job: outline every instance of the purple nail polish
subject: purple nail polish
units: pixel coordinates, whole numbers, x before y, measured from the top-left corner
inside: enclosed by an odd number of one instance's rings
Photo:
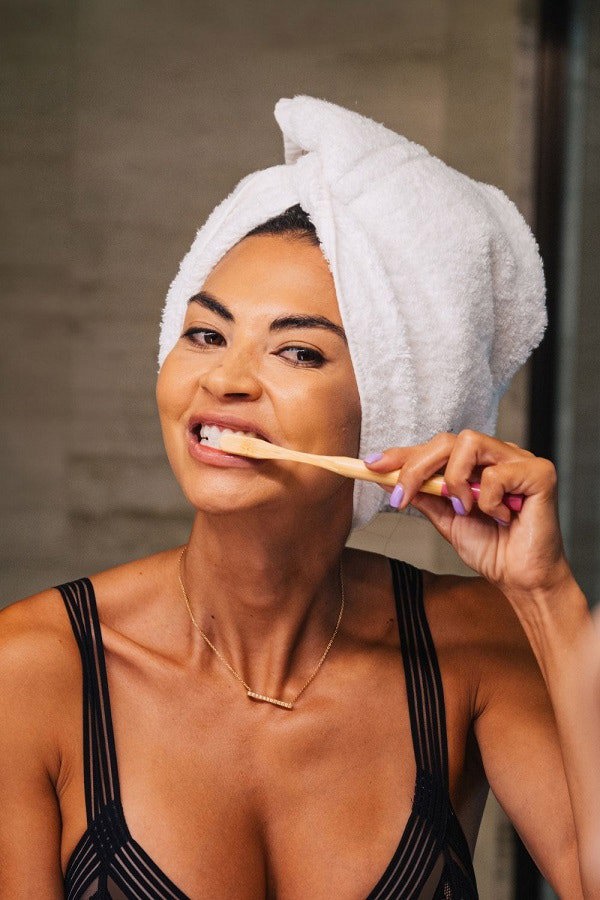
[[[364,463],[373,463],[378,461],[383,458],[384,453],[380,452],[373,452],[366,455],[363,459]]]
[[[404,489],[401,484],[397,484],[394,488],[390,496],[389,505],[395,508],[398,508],[403,499],[404,493]]]
[[[454,510],[458,515],[464,516],[467,514],[464,505],[460,499],[460,498],[451,495],[450,499]]]
[[[507,522],[499,518],[494,517],[494,521],[496,521],[498,525],[505,527],[508,527],[510,523]]]

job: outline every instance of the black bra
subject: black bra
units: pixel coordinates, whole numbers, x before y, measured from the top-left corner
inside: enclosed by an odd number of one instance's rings
[[[412,811],[392,859],[366,900],[470,900],[478,896],[469,848],[449,798],[447,746],[443,690],[438,660],[424,610],[421,572],[407,563],[390,560],[393,580],[417,773]],[[65,900],[205,900],[187,897],[161,870],[129,833],[120,797],[119,778],[102,637],[93,585],[87,577],[58,586],[64,600],[83,661],[83,731],[85,796],[88,827],[71,854],[65,874]]]

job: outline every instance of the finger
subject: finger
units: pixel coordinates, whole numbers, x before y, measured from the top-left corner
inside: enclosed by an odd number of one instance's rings
[[[393,447],[382,451],[371,453],[362,458],[362,461],[371,469],[378,472],[387,472],[401,467],[409,454],[415,450],[415,447]]]
[[[467,429],[460,432],[455,441],[444,471],[444,477],[455,513],[462,515],[469,514],[475,504],[475,499],[469,482],[473,480],[475,472],[481,473],[485,466],[481,463],[497,463],[499,459],[515,456],[515,449],[520,452],[519,448],[514,444],[503,442],[484,434]]]
[[[471,510],[474,502],[468,480],[473,471],[509,458],[514,458],[516,452],[520,457],[531,456],[528,452],[488,435],[466,429],[458,435],[446,432],[438,433],[427,443],[404,448],[397,447],[389,448],[370,462],[368,457],[364,460],[373,470],[383,472],[399,469],[398,489],[392,493],[391,504],[400,509],[405,509],[416,495],[425,480],[447,467],[455,455],[457,463],[450,466],[450,491],[454,511],[465,515]]]
[[[366,466],[376,472],[385,473],[397,471],[401,470],[404,463],[409,454],[414,451],[414,447],[395,447],[387,450],[370,454],[364,457],[362,461],[366,464]],[[390,505],[397,509],[402,498],[404,491],[399,479],[396,485],[379,484],[379,486],[390,495]]]
[[[423,513],[431,522],[439,533],[447,540],[451,540],[452,523],[454,516],[453,509],[446,499],[441,498],[431,495],[419,493],[412,499],[411,506]]]
[[[474,502],[467,479],[474,469],[480,465],[485,465],[515,454],[515,450],[510,448],[501,441],[484,434],[464,429],[459,435],[448,433],[439,433],[427,443],[413,448],[415,452],[406,455],[402,466],[399,480],[405,490],[399,508],[404,509],[419,492],[423,482],[440,471],[444,471],[445,481],[447,468],[451,459],[457,454],[458,474],[453,477],[455,491],[450,486],[451,501],[455,512],[465,514],[471,510]]]
[[[450,433],[439,433],[427,443],[410,448],[411,452],[404,455],[399,480],[402,489],[402,498],[397,505],[400,510],[406,508],[419,491],[424,481],[440,470],[447,460],[457,436]]]
[[[502,501],[503,495],[510,492],[523,494],[527,498],[536,497],[543,502],[555,507],[557,502],[556,491],[557,480],[555,466],[548,460],[537,457],[533,457],[503,463],[485,468],[482,473],[480,494],[478,502],[479,508],[488,514],[507,522],[512,517]]]
[[[517,444],[513,442],[509,441],[504,442],[509,446],[513,447],[517,449],[523,454],[530,457],[533,457],[534,455],[532,452],[521,447]]]
[[[475,503],[469,482],[473,477],[474,470],[477,466],[478,446],[476,432],[462,432],[458,435],[444,470],[444,478],[450,497],[454,511],[460,515],[469,515]]]
[[[432,466],[437,464],[444,468],[444,477],[454,511],[461,515],[467,515],[472,511],[475,501],[469,482],[475,473],[500,461],[528,456],[527,452],[488,435],[466,429],[462,431],[449,442],[440,442],[436,447],[442,455],[445,450],[448,454],[445,460],[434,455],[431,459],[431,466],[426,465],[429,461],[423,455],[418,459],[413,472],[410,459],[404,466],[401,475],[401,479],[406,488],[405,504],[412,500],[414,485],[418,490],[423,481],[432,474]],[[506,516],[499,514],[498,518]]]
[[[517,467],[522,467],[522,463],[506,463],[486,467],[481,474],[480,483],[480,491],[478,501],[478,506],[481,512],[485,513],[493,518],[500,524],[508,524],[511,520],[511,512],[502,501],[506,490],[504,485],[512,481],[509,473]]]

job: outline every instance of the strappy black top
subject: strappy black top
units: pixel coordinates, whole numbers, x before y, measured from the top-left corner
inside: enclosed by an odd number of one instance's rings
[[[449,798],[447,743],[443,689],[438,660],[423,605],[422,572],[406,563],[390,559],[392,572],[416,766],[416,780],[412,811],[392,859],[366,900],[470,900],[478,896],[469,848]],[[65,900],[192,900],[162,872],[129,832],[120,798],[119,778],[102,637],[93,586],[88,577],[59,585],[81,654],[83,673],[83,729],[85,796],[88,827],[71,854],[65,874]]]

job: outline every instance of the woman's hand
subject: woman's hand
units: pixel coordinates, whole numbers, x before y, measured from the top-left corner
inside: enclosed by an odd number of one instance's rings
[[[458,435],[442,433],[423,445],[386,450],[381,459],[367,465],[378,473],[400,469],[399,486],[392,490],[392,502],[402,495],[399,508],[411,504],[425,515],[456,550],[465,563],[502,591],[513,607],[534,652],[553,708],[548,717],[532,676],[526,681],[523,669],[491,669],[492,677],[479,682],[485,699],[474,727],[491,786],[505,807],[519,824],[524,834],[538,835],[543,817],[554,819],[562,843],[556,862],[548,863],[569,887],[568,896],[581,896],[572,861],[575,840],[584,897],[600,898],[600,827],[600,770],[597,763],[600,744],[600,640],[592,625],[586,599],[576,582],[566,560],[558,521],[556,472],[552,463],[516,446],[468,429]],[[418,492],[424,481],[441,470],[454,501]],[[525,495],[521,512],[512,513],[503,503],[505,492]],[[524,807],[517,787],[526,781],[534,801]],[[481,481],[480,498],[475,505],[468,484],[470,480]],[[575,828],[566,812],[564,771]],[[536,750],[522,755],[523,729],[527,729],[527,746]],[[471,578],[473,589],[484,597],[481,585]],[[517,670],[518,683],[510,680]],[[522,773],[515,783],[514,771]]]
[[[557,511],[557,479],[554,464],[515,445],[475,431],[466,430],[458,434],[440,433],[426,443],[410,447],[394,447],[385,451],[381,459],[367,464],[372,471],[383,472],[401,469],[397,489],[383,488],[392,494],[391,502],[402,509],[410,504],[423,513],[452,545],[465,563],[505,593],[518,594],[539,590],[552,592],[572,576],[565,558]],[[419,489],[423,482],[441,470],[454,501],[420,493]],[[513,513],[501,502],[505,493],[524,494],[522,512]],[[481,488],[478,504],[473,500],[468,480],[480,480]]]

